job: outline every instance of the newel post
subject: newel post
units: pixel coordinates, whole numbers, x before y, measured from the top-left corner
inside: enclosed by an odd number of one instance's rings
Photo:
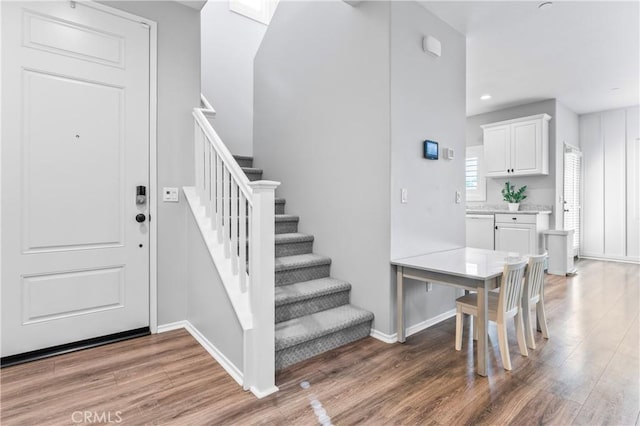
[[[250,389],[257,397],[262,397],[277,391],[275,384],[275,231],[275,219],[274,215],[275,205],[275,190],[281,183],[272,181],[256,181],[250,183],[252,190],[252,200],[253,210],[251,215],[249,267],[250,276],[249,293],[249,301],[253,315],[253,327],[246,331],[244,353],[244,375],[245,389]]]

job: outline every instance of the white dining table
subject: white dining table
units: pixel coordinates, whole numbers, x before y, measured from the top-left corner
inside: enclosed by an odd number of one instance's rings
[[[408,278],[424,282],[431,282],[478,292],[478,315],[477,366],[476,370],[479,375],[486,376],[488,367],[488,342],[487,331],[488,323],[487,310],[488,290],[496,287],[504,268],[505,263],[520,260],[524,258],[518,253],[462,247],[391,260],[391,264],[396,266],[397,280],[397,337],[399,342],[404,343],[406,338],[404,303],[404,280]]]

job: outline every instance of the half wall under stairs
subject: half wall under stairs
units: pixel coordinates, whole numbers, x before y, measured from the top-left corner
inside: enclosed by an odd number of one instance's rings
[[[324,352],[369,336],[373,317],[372,313],[349,304],[351,287],[349,283],[330,276],[331,258],[313,253],[313,235],[298,233],[299,217],[285,213],[286,200],[276,197],[275,204],[275,348],[276,371]],[[236,160],[250,181],[261,180],[263,171],[253,167],[253,158],[236,156]]]

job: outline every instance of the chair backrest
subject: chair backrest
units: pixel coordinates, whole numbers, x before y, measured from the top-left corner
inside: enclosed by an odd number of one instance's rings
[[[547,254],[541,254],[543,255],[531,256],[530,255],[528,264],[524,290],[526,296],[530,299],[541,294],[544,288],[544,264]]]
[[[506,313],[510,313],[519,307],[522,295],[524,273],[527,265],[527,261],[520,261],[522,262],[510,263],[506,263],[504,267],[501,284],[498,306],[498,316],[502,316]]]

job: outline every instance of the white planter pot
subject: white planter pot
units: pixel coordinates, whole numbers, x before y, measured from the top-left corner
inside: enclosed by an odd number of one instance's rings
[[[508,203],[508,207],[510,212],[515,212],[519,210],[519,203]]]

